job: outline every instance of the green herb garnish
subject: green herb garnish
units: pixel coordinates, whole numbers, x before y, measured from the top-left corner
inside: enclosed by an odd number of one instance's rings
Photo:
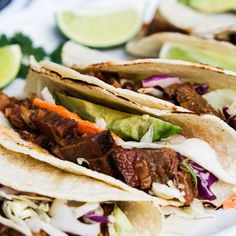
[[[192,177],[194,188],[197,187],[197,177],[195,173],[192,168],[188,165],[186,161],[183,161],[180,166],[181,169],[187,171],[185,172],[189,172]]]

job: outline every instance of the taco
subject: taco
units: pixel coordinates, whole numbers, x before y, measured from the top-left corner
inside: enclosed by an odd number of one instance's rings
[[[1,94],[1,109],[14,129],[1,125],[0,130],[0,144],[6,148],[16,152],[27,154],[34,158],[75,174],[90,176],[132,193],[142,194],[137,189],[141,190],[152,195],[157,202],[163,205],[188,206],[196,199],[209,202],[218,206],[233,192],[231,188],[235,183],[234,161],[229,167],[228,161],[233,161],[235,154],[235,131],[218,118],[210,115],[201,116],[191,113],[185,109],[179,108],[164,101],[160,101],[160,106],[164,106],[167,110],[157,110],[138,103],[133,100],[133,95],[137,93],[115,88],[93,77],[80,74],[73,70],[48,62],[37,63],[32,61],[27,81],[26,90],[28,94],[36,93],[39,97],[31,96],[21,101]],[[148,103],[151,99],[157,101],[148,96],[138,95],[139,99]],[[186,111],[182,113],[172,112],[174,108]]]
[[[140,36],[149,35],[160,32],[179,32],[184,34],[195,35],[210,38],[215,38],[217,33],[227,31],[230,27],[235,27],[236,23],[236,18],[235,14],[228,13],[208,14],[198,11],[183,4],[176,0],[161,0],[159,6],[153,19],[147,26],[143,27],[142,31],[140,32]],[[210,4],[213,6],[220,6],[217,4]],[[223,6],[226,1],[221,1]],[[199,3],[201,1],[195,1]],[[230,38],[224,38],[229,40]]]
[[[71,68],[86,74],[92,75],[118,88],[128,89],[133,91],[127,92],[127,89],[123,93],[127,93],[127,97],[131,97],[136,101],[142,105],[148,106],[152,108],[165,109],[167,105],[171,110],[184,111],[179,106],[197,114],[211,114],[218,117],[227,123],[236,130],[236,112],[235,108],[236,88],[236,73],[219,68],[200,64],[172,60],[150,59],[143,59],[117,63],[105,63],[83,66],[78,65]],[[147,100],[138,94],[144,94],[154,97]],[[159,100],[161,99],[170,102],[176,105],[176,107]],[[139,93],[134,93],[134,91]]]
[[[152,21],[144,26],[136,37],[127,44],[126,49],[130,54],[136,57],[158,57],[168,59],[175,59],[208,64],[221,67],[232,70],[235,70],[235,66],[230,66],[235,60],[230,57],[235,55],[235,45],[236,25],[236,16],[232,14],[206,14],[198,12],[180,3],[182,1],[168,0],[160,1],[160,5]],[[201,1],[194,1],[195,6],[197,3],[204,2],[206,4],[205,0]],[[229,3],[225,4],[225,1],[220,1],[223,5],[230,6]],[[187,4],[191,5],[192,1],[183,1]],[[215,3],[211,6],[219,7],[219,3]],[[230,43],[222,43],[218,41],[226,41]]]
[[[224,68],[229,70],[236,71],[236,64],[235,60],[236,50],[236,46],[232,44],[225,42],[220,42],[213,39],[209,39],[186,35],[178,33],[163,32],[161,33],[156,33],[152,35],[131,41],[126,46],[126,50],[132,55],[139,57],[158,57],[162,59],[171,59],[178,60],[201,63],[212,65],[218,67]]]
[[[53,235],[57,236],[84,235],[105,236],[112,235],[160,235],[163,230],[163,218],[159,207],[155,204],[151,202],[149,198],[135,194],[128,193],[110,186],[101,182],[85,176],[80,176],[67,173],[54,167],[33,159],[26,155],[10,151],[0,145],[0,200],[1,204],[0,223],[0,232],[1,236],[19,236],[23,235],[30,236],[42,236]]]

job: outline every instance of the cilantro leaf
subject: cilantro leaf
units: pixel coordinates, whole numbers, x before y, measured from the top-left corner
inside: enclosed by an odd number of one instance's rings
[[[5,46],[11,44],[11,42],[9,38],[4,34],[0,35],[0,47]]]
[[[192,168],[188,165],[186,161],[183,161],[180,166],[181,169],[187,171],[185,172],[189,172],[189,173],[192,177],[192,179],[194,187],[197,187],[197,177],[195,173]]]
[[[50,57],[51,60],[56,63],[62,64],[62,60],[61,56],[62,50],[64,43],[64,42],[60,44],[51,52]]]

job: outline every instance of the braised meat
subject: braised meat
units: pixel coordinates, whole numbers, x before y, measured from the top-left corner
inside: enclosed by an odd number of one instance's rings
[[[88,75],[93,76],[113,86],[117,88],[121,88],[131,90],[135,91],[134,90],[136,89],[134,84],[132,80],[127,79],[123,78],[121,78],[119,74],[114,72],[96,71],[87,71],[89,72],[84,72]]]
[[[106,154],[110,149],[114,143],[114,141],[111,135],[110,131],[106,130],[91,136],[87,136],[83,137],[73,144],[57,147],[52,151],[54,155],[62,159],[70,161],[77,163],[77,158],[83,158],[87,160],[89,164],[89,168],[112,176],[112,171]]]
[[[104,215],[109,216],[111,214],[114,209],[114,204],[103,203],[101,206],[104,211]],[[108,225],[103,223],[100,225],[100,229],[101,229],[99,234],[97,235],[100,236],[109,236]]]
[[[25,235],[17,231],[16,230],[4,225],[0,224],[0,235],[3,236],[23,236]],[[41,231],[38,233],[34,233],[31,235],[36,236],[46,236],[49,234],[44,233],[46,232]]]
[[[30,99],[19,101],[12,99],[2,95],[5,102],[2,103],[3,111],[11,123],[20,134],[22,138],[34,143],[46,149],[60,159],[76,163],[80,161],[87,167],[98,172],[112,176],[122,180],[129,185],[146,191],[152,188],[152,183],[155,182],[166,184],[169,180],[173,180],[177,187],[181,182],[184,186],[184,190],[186,195],[186,202],[189,203],[196,194],[191,183],[191,177],[183,170],[179,168],[181,162],[178,158],[176,152],[169,148],[153,149],[124,149],[115,145],[111,132],[108,129],[92,135],[83,134],[82,137],[78,130],[78,123],[72,119],[65,118],[58,114],[45,109],[40,109],[33,106]]]
[[[3,110],[10,105],[11,101],[11,98],[10,98],[6,95],[4,93],[0,92],[0,110]]]
[[[176,182],[175,183],[176,186],[183,185],[183,189],[182,190],[184,191],[185,195],[184,197],[186,202],[184,203],[187,205],[188,205],[192,202],[194,198],[197,194],[197,188],[193,186],[193,182],[192,177],[190,173],[185,171],[178,171],[178,172],[175,179]]]
[[[177,173],[179,163],[176,152],[168,148],[156,149],[139,149],[125,150],[118,147],[116,151],[115,149],[111,154],[111,158],[114,164],[118,170],[122,178],[129,185],[133,187],[138,187],[142,189],[151,189],[152,182],[167,183],[168,180],[173,178]]]
[[[72,119],[65,118],[61,116],[54,112],[45,111],[41,109],[37,109],[31,116],[30,118],[35,127],[37,127],[42,134],[52,140],[56,143],[60,145],[65,145],[70,143],[74,143],[78,140],[79,136],[76,129],[77,125],[76,121]]]
[[[221,116],[213,107],[209,105],[205,99],[195,91],[194,87],[191,84],[187,83],[183,83],[181,84],[175,84],[168,87],[164,90],[164,92],[168,99],[174,101],[175,104],[183,107],[198,114],[210,114],[215,115],[221,118]]]
[[[153,181],[154,182],[165,184],[170,180],[173,179],[176,185],[182,184],[185,195],[186,205],[190,203],[197,194],[197,190],[193,187],[191,175],[187,172],[179,169],[180,162],[177,157],[177,153],[172,150],[168,148],[154,149],[139,149],[125,150],[120,148],[116,148],[115,150],[111,152],[110,156],[113,166],[119,174],[119,177],[130,186],[145,190],[151,189]]]
[[[1,224],[0,225],[0,235],[3,236],[23,236],[25,235],[19,232],[14,229],[11,228],[7,226],[5,226]]]
[[[182,30],[174,26],[165,19],[159,14],[158,17],[153,18],[153,19],[147,26],[147,28],[145,34],[147,36],[157,33],[164,32],[179,32],[185,34],[188,32],[184,30]]]
[[[230,117],[227,122],[232,128],[236,130],[236,116],[232,116],[234,117]]]

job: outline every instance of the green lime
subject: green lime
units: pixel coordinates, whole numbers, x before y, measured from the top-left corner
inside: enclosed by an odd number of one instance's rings
[[[164,43],[162,47],[160,52],[159,57],[163,59],[172,59],[185,61],[201,63],[223,68],[234,71],[236,71],[236,64],[235,57],[231,55],[221,53],[216,51],[204,49],[199,47],[195,47],[182,44],[174,43],[166,42],[168,43]]]
[[[89,14],[79,14],[72,12],[62,12],[57,14],[57,23],[59,28],[65,36],[75,41],[91,47],[102,48],[115,46],[126,42],[134,36],[140,29],[142,24],[142,20],[141,13],[135,9],[129,8],[119,10],[112,12],[108,12]]]
[[[22,55],[21,49],[19,45],[12,45],[8,46],[0,47],[0,88],[2,88],[9,84],[17,75],[20,68],[21,61]]]

